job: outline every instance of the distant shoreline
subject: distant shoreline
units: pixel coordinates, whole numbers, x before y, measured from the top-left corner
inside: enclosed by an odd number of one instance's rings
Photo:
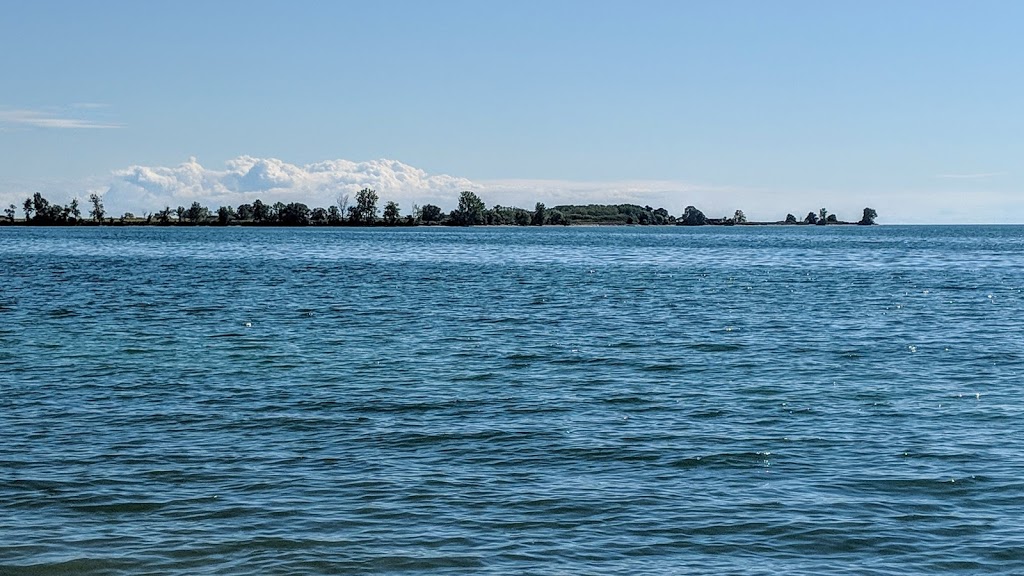
[[[106,225],[111,226],[269,226],[292,227],[320,226],[339,227],[404,227],[434,225],[462,227],[487,225],[523,226],[617,225],[667,226],[864,225],[874,225],[878,213],[870,207],[864,208],[861,220],[857,222],[844,221],[824,208],[810,212],[800,221],[791,213],[777,221],[749,221],[742,210],[736,210],[732,216],[711,219],[695,206],[688,205],[680,216],[672,215],[666,208],[628,204],[559,205],[550,208],[538,201],[533,210],[496,204],[488,208],[475,192],[463,191],[460,195],[457,208],[447,213],[434,204],[413,205],[412,213],[403,216],[397,202],[387,201],[382,211],[378,206],[379,197],[375,191],[367,188],[359,191],[351,205],[347,195],[340,197],[336,204],[326,207],[310,207],[300,202],[267,204],[258,199],[236,207],[220,206],[214,211],[195,200],[188,208],[167,206],[156,212],[145,212],[141,218],[130,212],[114,218],[105,209],[102,196],[94,193],[89,198],[88,218],[84,217],[77,197],[67,205],[53,204],[39,193],[25,199],[20,208],[25,216],[19,220],[16,216],[19,208],[12,204],[3,210],[5,217],[1,225],[50,226]]]
[[[213,222],[194,223],[190,222],[172,222],[168,223],[148,222],[143,219],[124,220],[112,219],[102,222],[84,220],[75,222],[45,223],[17,219],[14,221],[0,220],[0,227],[26,227],[39,228],[58,227],[62,228],[73,227],[146,227],[169,228],[362,228],[465,228],[469,227],[482,228],[594,227],[603,228],[623,227],[658,228],[675,227],[690,228],[713,227],[817,227],[826,225],[803,223],[788,223],[781,221],[764,222],[760,221],[728,224],[714,223],[691,225],[676,223],[668,224],[610,223],[586,221],[555,225],[480,224],[470,225],[449,224],[436,222],[409,224],[402,223],[388,224],[382,222],[353,224],[349,223],[331,224],[299,224],[261,223],[249,221],[234,221],[224,224]],[[839,221],[827,223],[827,226],[862,226],[858,222]]]

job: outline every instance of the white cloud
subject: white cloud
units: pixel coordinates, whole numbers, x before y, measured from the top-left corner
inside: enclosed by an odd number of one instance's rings
[[[194,158],[176,167],[134,166],[113,172],[111,182],[104,194],[108,209],[113,212],[131,211],[135,213],[158,210],[164,206],[188,205],[195,201],[211,207],[249,203],[258,198],[265,202],[302,202],[312,206],[330,206],[343,194],[353,197],[358,190],[367,187],[377,191],[382,201],[395,200],[407,211],[415,204],[434,203],[446,210],[455,208],[459,193],[464,190],[473,190],[490,206],[497,204],[530,208],[538,201],[549,205],[603,203],[611,204],[632,203],[666,208],[672,213],[681,213],[686,205],[693,204],[716,216],[728,215],[738,208],[744,209],[750,217],[782,219],[786,213],[778,214],[778,201],[765,191],[728,187],[701,186],[672,180],[594,181],[527,179],[475,181],[445,174],[432,174],[396,160],[383,159],[361,162],[338,159],[303,165],[292,164],[278,159],[242,156],[228,161],[222,171],[204,167]],[[815,201],[806,210],[818,208]]]
[[[120,128],[120,125],[80,118],[76,118],[50,111],[22,109],[0,109],[0,126],[14,126],[56,129],[105,129]]]
[[[265,202],[302,202],[312,206],[330,206],[343,194],[353,195],[362,188],[375,188],[382,200],[395,200],[407,210],[414,203],[433,203],[453,208],[461,191],[474,188],[474,183],[467,179],[442,174],[434,175],[397,161],[384,159],[361,162],[334,160],[302,165],[291,164],[278,159],[241,156],[227,162],[224,170],[211,169],[203,166],[194,158],[176,167],[158,167],[134,166],[113,172],[112,181],[104,194],[107,207],[114,211],[132,211],[137,213],[199,202],[212,207],[248,203],[258,198]]]
[[[237,206],[259,198],[265,202],[303,202],[310,206],[330,206],[343,194],[353,195],[364,186],[377,190],[382,202],[395,200],[407,214],[414,204],[434,203],[446,211],[455,208],[461,190],[473,190],[490,206],[497,204],[532,208],[535,202],[543,202],[550,207],[561,204],[609,204],[632,203],[664,208],[678,216],[687,205],[695,205],[713,218],[730,215],[741,208],[751,220],[775,221],[792,212],[798,219],[823,206],[843,220],[858,220],[865,205],[877,209],[882,223],[1019,223],[1024,212],[1024,195],[1015,189],[986,190],[969,178],[952,190],[925,186],[919,189],[776,189],[703,185],[674,180],[589,181],[543,179],[473,180],[445,174],[433,174],[398,161],[386,159],[358,162],[341,159],[299,165],[272,158],[243,156],[227,161],[221,169],[206,168],[193,158],[177,166],[132,166],[98,179],[20,181],[0,180],[0,208],[12,203],[19,207],[26,197],[39,190],[52,202],[65,203],[75,196],[82,202],[92,192],[102,194],[109,214],[154,212],[164,207],[189,206],[194,200],[213,209],[222,205]]]

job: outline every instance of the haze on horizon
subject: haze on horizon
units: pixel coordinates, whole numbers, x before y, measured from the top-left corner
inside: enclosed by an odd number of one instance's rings
[[[86,3],[45,1],[7,4],[0,34],[5,89],[0,94],[0,205],[17,204],[36,191],[59,203],[100,191],[112,212],[153,210],[194,201],[235,205],[256,198],[329,205],[338,194],[369,185],[408,211],[414,202],[453,207],[459,191],[471,188],[489,204],[631,203],[663,206],[675,215],[690,203],[715,216],[741,209],[753,220],[771,220],[822,208],[854,220],[865,205],[877,209],[882,223],[1024,223],[1022,87],[1024,4],[1013,2],[781,2],[569,1],[502,3],[459,1],[137,3],[119,0]]]

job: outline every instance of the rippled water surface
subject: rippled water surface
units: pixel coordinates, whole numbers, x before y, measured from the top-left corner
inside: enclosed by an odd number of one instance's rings
[[[1024,227],[873,227],[598,228],[524,229],[0,228],[0,574],[621,574],[1024,573]]]

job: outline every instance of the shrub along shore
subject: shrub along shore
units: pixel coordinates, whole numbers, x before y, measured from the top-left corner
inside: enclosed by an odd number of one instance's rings
[[[388,200],[382,210],[378,207],[379,197],[375,191],[367,188],[359,191],[350,205],[348,195],[341,196],[335,206],[311,208],[302,203],[284,203],[266,204],[258,199],[238,207],[220,206],[214,211],[196,201],[189,207],[180,206],[175,209],[166,206],[158,211],[137,216],[131,213],[113,216],[105,212],[102,196],[91,194],[85,217],[77,199],[66,205],[52,204],[38,193],[25,200],[21,208],[25,217],[18,219],[18,210],[12,203],[4,212],[0,225],[144,225],[167,226],[388,226],[444,225],[449,226],[498,225],[530,226],[553,225],[673,225],[692,226],[715,225],[873,225],[878,215],[873,208],[864,208],[861,219],[855,222],[843,221],[823,208],[800,219],[789,213],[783,220],[771,222],[749,222],[741,209],[723,218],[710,218],[694,206],[687,206],[680,216],[671,215],[666,209],[630,204],[608,205],[562,205],[549,208],[538,202],[533,210],[495,205],[490,208],[473,192],[465,191],[460,194],[458,208],[446,214],[436,204],[413,205],[411,212],[403,216],[397,203]]]

